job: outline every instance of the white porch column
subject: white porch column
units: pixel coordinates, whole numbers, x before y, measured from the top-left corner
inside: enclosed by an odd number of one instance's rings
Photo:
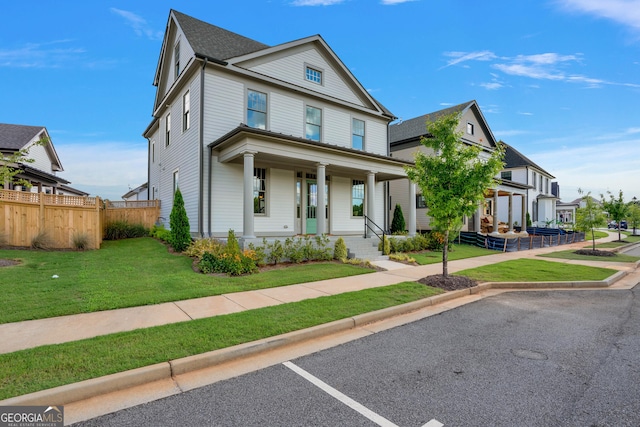
[[[326,165],[318,162],[316,171],[317,179],[317,199],[316,219],[317,223],[316,234],[321,236],[326,233],[325,228],[326,217],[325,204],[325,179],[326,181],[325,169]]]
[[[522,230],[526,231],[527,225],[526,219],[527,207],[525,194],[521,196],[522,210],[522,216],[521,220]]]
[[[497,188],[496,190],[494,190],[493,211],[493,232],[496,233],[499,231],[498,228],[498,208],[499,192]]]
[[[367,173],[366,197],[367,203],[367,210],[366,215],[372,223],[376,223],[375,212],[375,172],[371,171]],[[367,229],[367,237],[371,237],[372,233],[371,229]]]
[[[481,232],[481,218],[484,212],[484,202],[480,202],[479,201],[477,210],[474,216],[474,231],[477,233]]]
[[[409,201],[408,232],[409,236],[415,236],[416,234],[416,184],[409,179]]]
[[[254,229],[254,196],[253,192],[254,170],[254,158],[255,152],[243,152],[244,160],[243,183],[243,238],[248,239],[255,238]]]
[[[513,231],[513,193],[509,193],[508,199],[509,203],[508,210],[508,223],[509,231]]]

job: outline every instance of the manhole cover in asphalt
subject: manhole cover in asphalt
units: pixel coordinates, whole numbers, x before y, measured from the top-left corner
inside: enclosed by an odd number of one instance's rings
[[[512,349],[511,352],[514,356],[527,359],[536,360],[547,360],[548,356],[547,355],[543,353],[525,349]]]

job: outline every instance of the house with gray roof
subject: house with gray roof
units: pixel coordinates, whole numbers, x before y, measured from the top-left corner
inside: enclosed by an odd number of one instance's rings
[[[171,9],[153,82],[156,88],[151,121],[143,133],[148,142],[148,198],[161,200],[161,218],[169,219],[175,191],[179,188],[183,196],[193,236],[225,237],[231,228],[245,243],[259,237],[305,235],[363,235],[366,220],[384,226],[388,219],[386,183],[407,177],[402,167],[410,162],[390,156],[387,135],[388,125],[395,116],[368,92],[319,34],[271,46],[218,27]]]
[[[21,150],[28,150],[28,156],[33,162],[16,163],[10,166],[20,171],[15,177],[27,181],[33,186],[29,189],[25,186],[12,183],[0,183],[0,186],[6,189],[13,189],[25,191],[42,192],[53,194],[83,195],[87,194],[68,186],[70,182],[56,175],[64,169],[46,128],[41,126],[32,126],[0,123],[0,152],[4,157],[8,157]],[[44,138],[50,142],[43,146],[35,143]]]
[[[428,155],[436,155],[421,143],[421,138],[428,137],[426,124],[446,115],[458,114],[460,118],[457,131],[461,134],[461,141],[466,144],[479,146],[481,150],[480,157],[488,157],[496,148],[499,142],[495,138],[477,102],[473,100],[408,120],[395,123],[389,126],[390,149],[393,157],[409,161],[414,159],[414,155],[418,150]],[[484,206],[480,206],[476,214],[471,218],[465,218],[462,230],[486,233],[513,232],[517,223],[521,228],[525,221],[526,204],[529,186],[525,183],[510,179],[503,179],[501,183],[487,191]],[[431,229],[428,207],[425,205],[419,189],[415,185],[409,186],[399,180],[389,184],[391,197],[390,209],[399,203],[403,211],[411,215],[415,212],[417,228],[421,231]]]

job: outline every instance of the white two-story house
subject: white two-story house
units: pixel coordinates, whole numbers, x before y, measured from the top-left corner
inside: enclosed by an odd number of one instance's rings
[[[375,223],[385,224],[387,211],[385,189],[387,181],[406,177],[403,167],[407,162],[390,157],[387,135],[388,124],[395,116],[371,96],[321,37],[317,35],[272,46],[266,45],[178,12],[171,9],[153,84],[157,87],[151,123],[144,132],[149,144],[148,190],[150,199],[161,199],[161,219],[168,227],[174,192],[178,187],[183,195],[193,236],[224,237],[231,228],[246,241],[259,237],[328,234],[338,235],[363,234],[365,215]]]

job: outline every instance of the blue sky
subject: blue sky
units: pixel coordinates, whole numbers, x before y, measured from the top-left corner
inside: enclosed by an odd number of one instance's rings
[[[0,31],[0,122],[47,127],[65,169],[61,176],[71,181],[73,187],[113,200],[146,181],[147,142],[141,135],[150,121],[155,88],[152,83],[170,8],[273,46],[319,33],[367,89],[399,118],[407,119],[476,99],[495,137],[506,141],[557,178],[563,201],[576,199],[578,187],[595,194],[622,189],[627,200],[640,196],[640,113],[640,0],[497,0],[486,2],[460,0],[258,0],[170,2],[163,0],[115,1],[72,1],[27,0],[3,3]]]

